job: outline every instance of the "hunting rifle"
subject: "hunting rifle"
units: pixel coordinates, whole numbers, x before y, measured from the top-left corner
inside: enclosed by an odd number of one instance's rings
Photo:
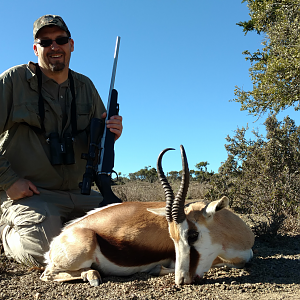
[[[81,193],[86,195],[90,194],[92,183],[95,182],[104,199],[100,206],[102,206],[113,203],[121,203],[122,201],[115,195],[111,189],[111,185],[112,181],[111,176],[113,172],[114,162],[114,150],[115,134],[110,131],[105,125],[107,120],[108,120],[114,115],[118,115],[119,111],[119,104],[117,103],[118,93],[114,88],[114,83],[115,79],[118,56],[120,41],[120,37],[118,36],[116,41],[116,45],[114,55],[114,60],[111,80],[107,108],[107,115],[104,122],[104,119],[92,118],[90,126],[90,141],[88,153],[83,153],[81,157],[87,160],[85,172],[83,176],[83,181],[80,183]]]

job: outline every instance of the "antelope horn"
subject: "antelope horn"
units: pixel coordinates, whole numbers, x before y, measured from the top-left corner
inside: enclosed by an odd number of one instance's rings
[[[187,159],[185,151],[183,146],[181,144],[180,146],[182,162],[182,178],[180,187],[175,199],[173,202],[172,211],[172,217],[174,221],[178,224],[183,222],[186,218],[185,212],[184,210],[185,200],[187,193],[189,185],[189,171]]]
[[[158,157],[157,162],[157,171],[159,180],[160,180],[164,190],[166,202],[166,217],[168,222],[172,222],[173,221],[172,216],[172,207],[174,199],[174,194],[172,189],[166,178],[162,169],[161,163],[164,153],[170,150],[176,150],[172,148],[167,148],[161,152]]]

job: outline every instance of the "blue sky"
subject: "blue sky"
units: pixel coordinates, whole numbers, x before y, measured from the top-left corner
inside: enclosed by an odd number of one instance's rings
[[[265,118],[257,119],[240,110],[240,104],[228,101],[234,98],[234,87],[238,86],[248,90],[252,85],[248,71],[250,64],[241,53],[245,50],[254,51],[261,47],[262,36],[252,33],[245,36],[237,22],[250,19],[247,6],[239,0],[218,0],[212,1],[190,0],[90,0],[83,1],[73,0],[50,1],[13,0],[1,2],[0,23],[2,28],[0,54],[0,73],[13,66],[31,61],[37,61],[32,49],[32,27],[35,20],[44,14],[58,14],[66,21],[75,43],[75,50],[72,55],[70,68],[90,77],[94,83],[106,106],[110,82],[116,37],[121,36],[119,58],[115,86],[119,94],[120,113],[123,117],[123,136],[115,143],[115,170],[125,175],[139,170],[147,166],[155,167],[158,154],[165,148],[172,147],[178,150],[167,153],[162,161],[165,172],[181,169],[179,145],[183,144],[187,154],[190,169],[195,169],[195,165],[202,161],[209,161],[208,170],[217,171],[221,164],[226,160],[225,139],[228,134],[232,136],[238,127],[249,125],[250,129],[262,127]],[[279,119],[289,114],[297,123],[296,112],[290,109],[280,114]]]

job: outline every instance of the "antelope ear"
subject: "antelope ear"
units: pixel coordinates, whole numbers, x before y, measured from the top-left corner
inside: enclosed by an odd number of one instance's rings
[[[207,205],[206,206],[203,211],[203,215],[205,218],[209,218],[213,216],[216,212],[224,208],[228,207],[229,203],[229,199],[225,196],[224,196],[219,200],[217,200],[212,202]]]
[[[165,207],[161,207],[163,208],[147,208],[148,211],[154,214],[161,216],[166,217],[166,212]]]

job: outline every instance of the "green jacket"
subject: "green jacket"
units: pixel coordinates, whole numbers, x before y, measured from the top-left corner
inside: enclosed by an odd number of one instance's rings
[[[34,63],[30,63],[13,67],[0,75],[0,190],[6,190],[16,181],[20,178],[24,178],[33,182],[37,187],[62,190],[78,189],[78,183],[82,180],[82,176],[85,171],[86,160],[81,159],[81,153],[88,153],[88,136],[87,131],[92,117],[100,118],[105,109],[102,101],[95,87],[88,77],[72,71],[74,80],[77,115],[77,128],[80,132],[73,143],[76,163],[71,165],[61,165],[53,166],[50,162],[50,149],[45,137],[54,132],[61,134],[65,132],[71,132],[70,120],[71,116],[70,112],[72,96],[69,88],[66,96],[66,107],[68,118],[65,128],[62,128],[62,112],[60,104],[52,99],[48,93],[42,90],[45,108],[45,134],[37,134],[28,126],[20,123],[25,122],[32,126],[41,127],[38,109],[38,84],[37,77],[34,72]]]

